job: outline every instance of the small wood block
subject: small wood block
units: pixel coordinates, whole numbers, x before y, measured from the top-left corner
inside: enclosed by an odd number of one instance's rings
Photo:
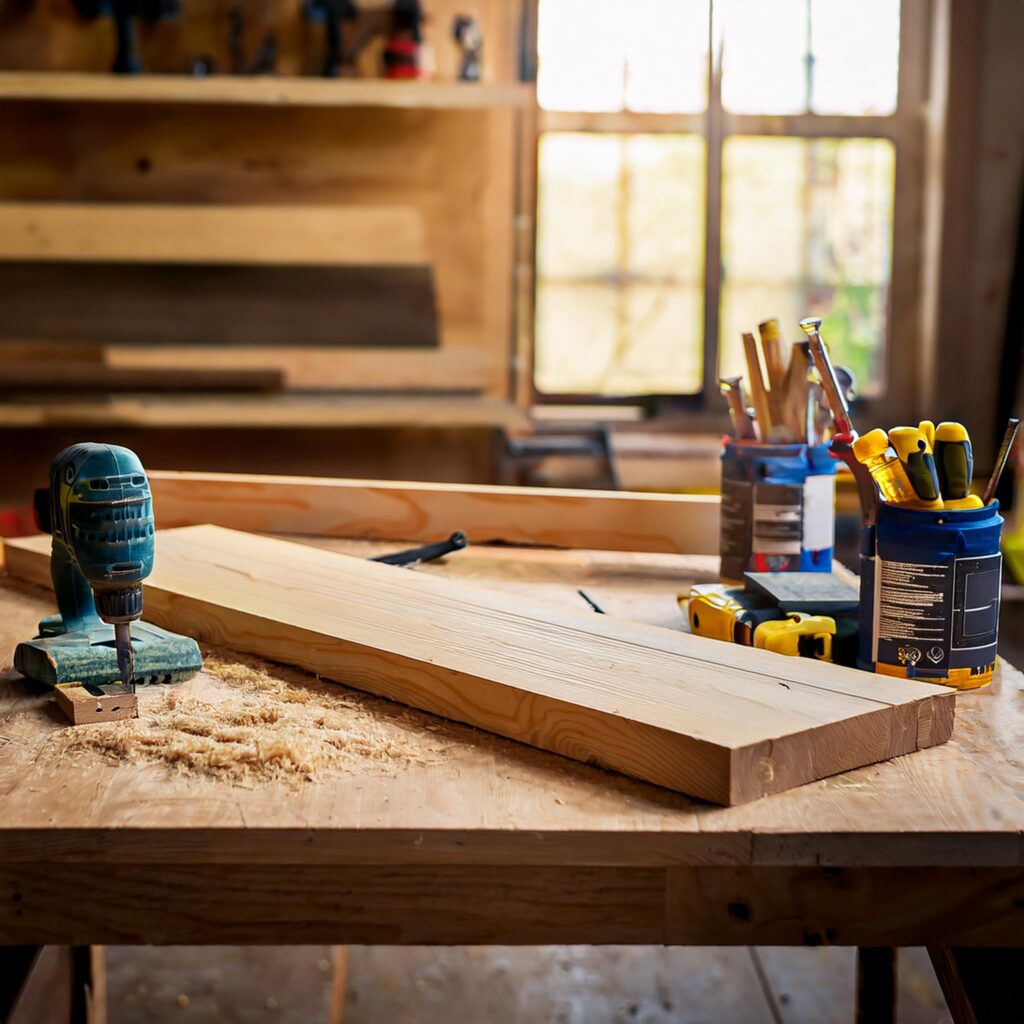
[[[95,696],[78,684],[67,684],[56,687],[56,697],[57,703],[72,725],[116,721],[138,717],[137,695],[127,692]]]

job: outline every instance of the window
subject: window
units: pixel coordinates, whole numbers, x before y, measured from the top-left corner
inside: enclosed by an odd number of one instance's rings
[[[717,377],[742,370],[740,332],[776,315],[791,339],[803,315],[821,315],[835,360],[853,369],[862,394],[877,399],[906,385],[914,362],[901,351],[916,316],[915,231],[920,225],[920,188],[904,168],[918,166],[922,132],[924,17],[920,0],[705,0],[538,0],[538,164],[534,311],[534,384],[539,397],[560,400],[668,395],[699,407],[710,394],[718,402]]]

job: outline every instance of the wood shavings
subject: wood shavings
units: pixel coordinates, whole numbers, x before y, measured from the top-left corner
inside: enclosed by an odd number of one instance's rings
[[[331,774],[391,772],[413,763],[436,763],[447,744],[417,716],[396,705],[318,681],[294,670],[276,669],[283,678],[270,675],[259,662],[234,655],[206,654],[203,676],[140,702],[140,718],[134,720],[68,728],[56,739],[59,757],[89,752],[120,763],[158,762],[182,773],[215,777],[242,784],[273,780],[315,780]]]

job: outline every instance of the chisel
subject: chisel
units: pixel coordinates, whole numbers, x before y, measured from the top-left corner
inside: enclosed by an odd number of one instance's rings
[[[761,441],[769,440],[772,430],[772,420],[767,392],[762,375],[757,343],[752,333],[744,332],[742,336],[745,356],[747,364],[752,403],[754,407]]]

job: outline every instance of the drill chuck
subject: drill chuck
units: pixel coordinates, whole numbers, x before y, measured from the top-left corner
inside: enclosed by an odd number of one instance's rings
[[[143,596],[142,585],[140,583],[114,589],[95,589],[96,610],[102,620],[108,623],[128,622],[140,619],[143,608]]]

